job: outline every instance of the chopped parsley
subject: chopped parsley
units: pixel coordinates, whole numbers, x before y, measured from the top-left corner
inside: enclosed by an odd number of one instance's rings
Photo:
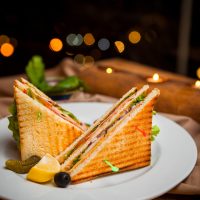
[[[152,128],[151,133],[151,141],[154,141],[156,136],[159,134],[160,130],[160,128],[156,125],[155,124]]]
[[[79,121],[76,117],[75,115],[68,111],[60,107],[58,108],[63,114],[67,115],[76,121],[79,122]]]
[[[73,160],[72,164],[71,168],[72,167],[79,161],[80,161],[81,157],[81,155],[79,155]]]
[[[84,124],[88,127],[92,126],[90,125],[92,124],[86,123]]]
[[[42,114],[39,110],[37,113],[37,120],[40,121],[41,120]]]
[[[156,115],[157,113],[154,109],[152,112],[153,115]]]
[[[103,162],[104,162],[110,167],[113,172],[118,172],[119,170],[119,168],[115,166],[114,166],[107,160],[103,160]]]
[[[30,88],[28,88],[27,91],[27,95],[31,97],[32,99],[33,97],[33,96],[32,92]]]
[[[72,153],[75,149],[76,148],[73,149],[66,153],[64,157],[65,157],[66,160]]]
[[[131,104],[131,106],[134,106],[138,103],[142,101],[144,101],[144,99],[146,96],[146,94],[144,93],[142,94],[135,99]]]

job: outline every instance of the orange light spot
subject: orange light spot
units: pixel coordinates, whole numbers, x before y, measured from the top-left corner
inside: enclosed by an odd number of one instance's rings
[[[124,43],[121,41],[115,41],[115,43],[114,43],[119,53],[122,53],[124,51],[125,47]]]
[[[86,33],[83,39],[85,44],[89,46],[94,44],[95,43],[95,39],[93,35],[91,34],[93,33]]]
[[[49,46],[52,51],[58,52],[63,48],[63,44],[61,40],[58,38],[54,38],[52,39],[51,40]]]
[[[1,54],[6,57],[7,57],[11,56],[14,52],[14,48],[12,44],[8,43],[4,43],[3,45],[2,43],[1,50]]]
[[[139,42],[140,42],[141,38],[141,34],[137,31],[133,31],[129,33],[128,38],[131,43],[135,44]]]

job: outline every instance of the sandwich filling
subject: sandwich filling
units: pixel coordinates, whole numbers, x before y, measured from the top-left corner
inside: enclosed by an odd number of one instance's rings
[[[113,115],[113,113],[103,122],[104,124],[98,127],[98,131],[96,128],[96,135],[95,132],[93,132],[96,136],[92,138],[90,138],[90,141],[84,150],[73,160],[70,168],[71,168],[80,160],[82,155],[85,153],[86,153],[95,145],[98,140],[98,138],[105,136],[109,130],[110,129],[115,125],[118,121],[123,120],[124,117],[131,111],[135,109],[137,105],[141,104],[141,103],[144,99],[146,95],[144,92],[143,94],[139,96],[139,97],[132,101],[128,102],[127,101],[128,105],[124,110],[119,113],[118,118],[117,116],[114,120],[113,117],[116,114],[114,113]]]
[[[139,96],[134,101],[133,99],[132,104],[127,105],[127,111],[124,107],[124,112],[119,114],[121,115],[122,113],[122,117],[117,117],[113,124],[112,122],[106,131],[99,135],[98,134],[99,138],[94,137],[90,138],[89,144],[87,144],[88,146],[79,149],[78,155],[76,155],[70,163],[66,162],[61,166],[62,170],[67,171],[69,172],[72,178],[78,174],[91,160],[95,158],[95,157],[98,153],[100,151],[105,147],[118,132],[118,130],[122,130],[125,125],[141,111],[142,111],[145,106],[152,100],[156,98],[159,94],[159,90],[155,89],[145,97],[146,96]],[[150,133],[148,132],[143,135],[144,130],[143,130],[136,126],[135,129],[139,131],[144,137],[149,136],[145,139],[150,141],[151,137]],[[108,132],[110,134],[102,141],[98,139],[99,139],[100,136],[102,140]],[[75,152],[70,156],[72,157],[77,152]],[[152,108],[153,110],[153,105]]]
[[[57,115],[63,119],[67,121],[72,124],[78,128],[82,130],[86,130],[87,128],[87,126],[83,123],[78,120],[72,113],[66,110],[61,107],[55,102],[49,98],[44,94],[40,92],[32,86],[27,83],[23,81],[21,82],[20,83],[22,88],[19,88],[22,92],[26,94],[33,99],[37,101],[49,109]],[[17,111],[16,103],[15,100],[11,106],[10,106],[9,110],[11,114],[12,115],[8,117],[9,123],[8,127],[13,133],[13,137],[17,143],[18,148],[20,145],[19,128],[18,124]]]
[[[68,170],[74,166],[81,158],[83,154],[88,152],[90,148],[91,148],[95,145],[99,138],[107,134],[107,133],[118,121],[123,120],[124,117],[129,114],[130,111],[136,108],[137,104],[138,105],[145,99],[147,92],[146,92],[148,88],[144,87],[142,89],[133,94],[131,94],[127,97],[113,110],[109,114],[106,118],[101,121],[101,123],[92,128],[92,130],[81,140],[75,146],[72,150],[67,152],[65,156],[66,161],[65,161],[63,165],[68,167],[67,171]],[[71,158],[70,155],[74,152],[73,156]],[[73,151],[78,150],[75,152]]]
[[[75,141],[75,144],[73,144],[59,155],[58,154],[57,158],[61,164],[62,163],[73,153],[71,152],[73,152],[80,146],[88,140],[98,127],[107,120],[109,120],[120,108],[124,108],[122,107],[129,102],[131,98],[136,92],[137,91],[136,88],[132,88],[132,90],[131,90],[122,97],[107,113],[101,118],[94,123],[86,132]]]

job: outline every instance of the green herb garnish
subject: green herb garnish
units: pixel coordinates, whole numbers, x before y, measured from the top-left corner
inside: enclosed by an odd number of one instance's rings
[[[79,121],[74,114],[60,107],[58,109],[64,114],[69,116],[76,121],[79,122]]]
[[[157,113],[154,109],[152,112],[153,115],[156,115]]]
[[[119,168],[115,166],[114,166],[107,160],[102,160],[110,167],[112,168],[110,169],[114,172],[118,172],[119,170]]]
[[[60,93],[66,91],[71,91],[82,88],[83,89],[84,89],[84,85],[83,84],[78,77],[74,76],[71,76],[67,78],[62,80],[59,82],[54,86],[48,89],[47,91],[53,93]]]
[[[151,141],[154,141],[156,136],[159,134],[160,130],[160,128],[156,125],[155,124],[152,128],[151,133]]]
[[[69,152],[64,155],[65,159],[66,159],[72,154],[75,149],[75,148],[69,151]]]
[[[62,80],[55,85],[53,86],[49,85],[47,81],[45,79],[45,65],[43,61],[41,56],[37,55],[34,55],[29,61],[25,69],[29,80],[30,80],[30,82],[42,91],[47,94],[54,94],[59,93],[68,92],[76,90],[82,90],[86,91],[89,89],[88,88],[85,83],[76,76],[70,76],[65,79]]]
[[[42,114],[39,110],[37,113],[37,120],[40,121],[41,120]]]
[[[33,98],[33,94],[30,88],[28,88],[27,91],[27,95],[31,97],[32,98]]]
[[[146,94],[144,93],[142,94],[135,99],[131,104],[131,106],[133,106],[142,101],[143,101],[146,96]]]
[[[88,127],[92,126],[90,125],[92,124],[86,123],[84,124]]]
[[[31,83],[41,90],[44,91],[46,91],[48,89],[48,85],[45,79],[45,74],[44,72],[45,66],[43,62],[42,57],[38,55],[34,55],[29,61],[28,64],[25,69],[26,71],[26,73]]]
[[[9,110],[10,114],[11,112],[11,116],[8,117],[9,123],[8,128],[12,131],[14,140],[16,141],[18,149],[20,146],[20,138],[19,129],[18,122],[17,113],[17,109],[15,101],[10,105]]]
[[[77,156],[73,161],[72,166],[74,166],[79,160],[80,162],[81,156],[81,155]]]

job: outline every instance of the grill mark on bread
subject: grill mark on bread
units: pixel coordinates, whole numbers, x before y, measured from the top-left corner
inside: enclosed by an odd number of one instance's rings
[[[73,181],[73,177],[78,176],[80,170],[80,173],[84,173],[83,171],[87,170],[87,163],[96,162],[99,158],[98,156],[96,157],[96,154],[100,154],[100,152],[102,147],[103,150],[104,146],[98,144],[108,145],[108,143],[107,143],[103,140],[106,140],[101,138],[99,140],[97,145],[86,154],[83,157],[70,171],[72,178]],[[154,106],[153,105],[154,101],[155,103],[154,98],[160,93],[155,90],[153,94],[152,92],[146,100],[146,104],[145,102],[143,105],[144,106],[138,107],[139,113],[137,110],[136,114],[140,116],[138,118],[139,121],[141,117],[144,112],[147,112],[152,122],[152,112],[153,108],[151,107],[150,109],[150,105]],[[132,121],[133,123],[130,123],[128,127],[130,127],[133,125],[138,125],[138,124],[133,122],[137,121],[137,116],[131,115],[129,117],[128,115],[126,120],[128,120],[132,118],[132,116],[134,116],[134,120]],[[109,145],[112,144],[112,142],[108,140],[108,137],[110,137],[112,138],[113,131],[116,131],[113,129],[111,130],[110,131],[110,136],[106,136],[107,137],[106,141],[110,142],[109,143]],[[142,137],[146,139],[148,147],[149,146],[151,145],[150,141],[150,137]],[[152,124],[150,122],[146,128],[150,135],[150,132]],[[124,126],[119,124],[115,126],[119,128],[120,130],[121,128],[119,127]],[[148,156],[150,160],[150,157],[151,153],[149,148]],[[144,124],[145,123],[145,119],[142,120],[144,121],[140,124]],[[147,99],[150,98],[151,103],[147,102],[150,101]],[[110,152],[108,151],[110,150],[106,149],[107,152]],[[121,124],[125,123],[127,122],[124,122]],[[125,133],[120,133],[123,134]],[[106,153],[105,156],[107,155]],[[90,156],[93,155],[92,157]],[[94,159],[95,157],[95,160],[92,159]]]
[[[37,155],[41,157],[46,153],[50,153],[51,155],[55,156],[62,151],[78,136],[82,133],[82,131],[63,120],[56,115],[49,111],[50,110],[39,103],[39,102],[35,101],[30,97],[22,92],[21,90],[14,86],[14,94],[16,102],[19,127],[20,137],[20,148],[22,161],[29,157],[33,155]],[[60,134],[58,134],[62,132],[65,136],[65,143],[59,142],[60,138]],[[42,114],[41,121],[37,121],[37,115],[36,111],[40,111]],[[54,121],[58,123],[58,126],[55,127]],[[68,135],[70,135],[70,139],[68,142]],[[64,144],[63,146],[59,144]],[[74,132],[74,134],[70,133]]]

